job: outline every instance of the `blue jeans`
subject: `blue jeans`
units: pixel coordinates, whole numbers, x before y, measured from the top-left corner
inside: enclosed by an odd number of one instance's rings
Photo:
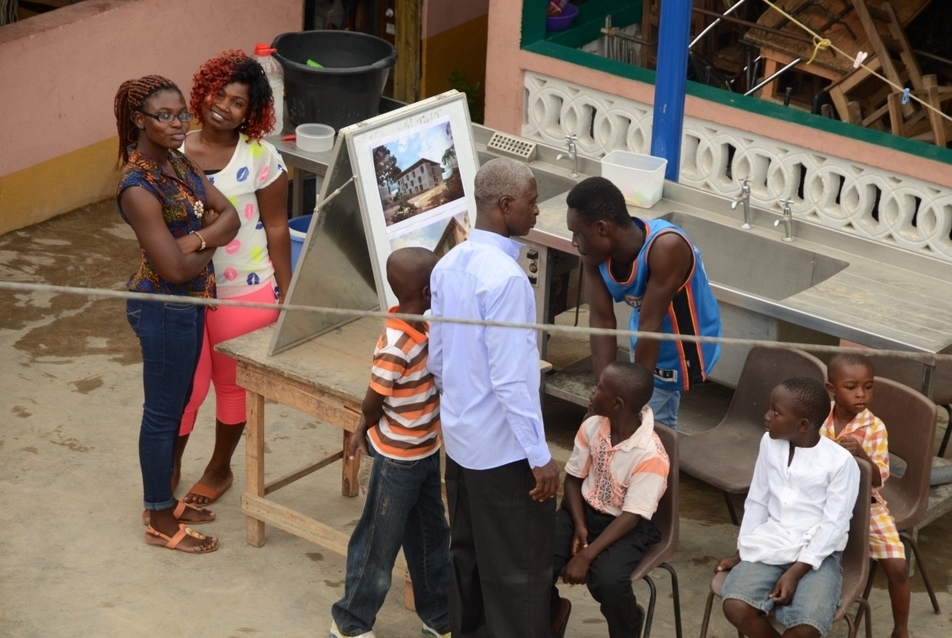
[[[655,386],[652,396],[647,405],[651,408],[654,415],[655,422],[661,423],[673,429],[677,430],[677,416],[680,404],[680,391],[660,388]]]
[[[149,302],[137,300],[127,300],[127,320],[139,339],[142,353],[144,401],[139,440],[139,456],[144,488],[144,507],[148,510],[163,510],[173,507],[176,502],[171,487],[174,458],[181,418],[189,396],[204,332],[204,308],[195,305],[171,302]]]
[[[377,614],[391,586],[391,574],[398,551],[402,545],[411,577],[417,614],[426,625],[442,633],[450,631],[447,600],[450,580],[449,529],[445,516],[441,488],[440,457],[438,452],[419,460],[405,461],[388,458],[370,449],[375,458],[369,481],[367,497],[361,517],[351,536],[348,546],[344,597],[332,606],[332,615],[343,635],[358,635],[372,630]]]

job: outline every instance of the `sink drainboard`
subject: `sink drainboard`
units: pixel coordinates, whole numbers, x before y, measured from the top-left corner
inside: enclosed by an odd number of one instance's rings
[[[529,162],[535,159],[536,151],[536,144],[522,139],[499,132],[495,132],[486,146],[489,148],[517,159],[525,162]]]

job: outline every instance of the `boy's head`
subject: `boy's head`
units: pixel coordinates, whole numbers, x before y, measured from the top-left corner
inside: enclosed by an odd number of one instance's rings
[[[816,434],[830,412],[829,402],[830,400],[823,383],[814,379],[803,377],[789,379],[776,386],[771,393],[768,410],[765,415],[765,427],[771,438],[792,441],[810,433]]]
[[[430,309],[430,275],[439,258],[432,251],[421,247],[408,247],[399,249],[391,253],[386,264],[387,279],[390,286],[400,303],[401,308],[413,304],[421,304],[424,311]]]
[[[874,372],[872,364],[868,357],[858,352],[834,354],[827,366],[827,378],[826,389],[833,398],[836,406],[852,414],[858,414],[867,408],[872,399],[874,382]]]
[[[639,364],[624,362],[614,362],[606,366],[590,396],[590,404],[594,414],[607,417],[627,412],[638,414],[650,399],[653,392],[653,375],[649,369]]]

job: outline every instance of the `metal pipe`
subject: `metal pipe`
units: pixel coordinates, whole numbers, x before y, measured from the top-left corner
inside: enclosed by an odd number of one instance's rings
[[[702,38],[711,30],[725,18],[723,17],[729,15],[747,1],[745,0],[739,0],[719,17],[701,31],[701,32],[689,45],[689,49],[693,49]]]
[[[616,27],[601,28],[601,34],[614,38],[617,38],[631,42],[649,46],[653,46],[657,44],[656,42],[649,41],[634,35],[628,34]]]
[[[693,11],[706,16],[717,17],[724,21],[745,26],[751,29],[754,29],[777,35],[798,41],[813,44],[813,38],[800,35],[796,33],[781,30],[760,25],[756,23],[724,15],[699,8],[693,8]]]
[[[680,174],[680,155],[684,116],[687,68],[689,55],[688,44],[690,36],[691,2],[661,2],[659,32],[658,37],[659,43],[654,101],[652,135],[650,150],[652,155],[667,159],[665,178],[677,182]]]
[[[768,84],[785,72],[800,63],[803,59],[798,57],[788,64],[752,88],[743,95],[750,96],[764,86]]]

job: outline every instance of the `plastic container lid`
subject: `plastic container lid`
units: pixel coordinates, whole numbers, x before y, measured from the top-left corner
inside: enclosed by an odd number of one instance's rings
[[[254,55],[263,57],[268,56],[277,51],[277,49],[273,48],[266,43],[257,43],[255,46]]]

